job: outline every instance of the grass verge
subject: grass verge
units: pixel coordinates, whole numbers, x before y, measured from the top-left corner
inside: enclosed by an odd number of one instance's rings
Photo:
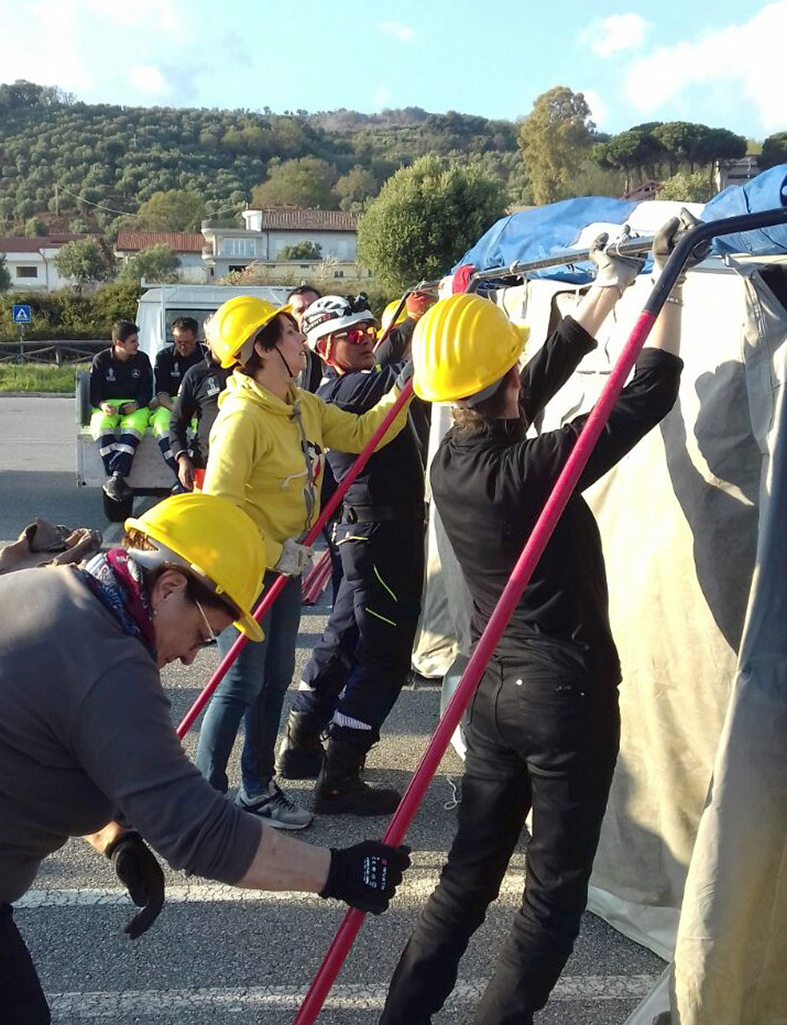
[[[46,392],[64,394],[74,394],[76,374],[81,371],[89,371],[90,363],[71,364],[64,366],[31,363],[21,364],[1,363],[0,368],[0,394],[4,392]]]

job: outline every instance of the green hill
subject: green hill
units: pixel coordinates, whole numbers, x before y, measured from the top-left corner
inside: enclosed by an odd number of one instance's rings
[[[393,171],[427,152],[479,160],[505,181],[515,182],[519,164],[515,124],[455,113],[434,116],[416,107],[369,116],[350,111],[309,114],[304,111],[283,113],[197,109],[127,107],[77,102],[57,89],[21,82],[0,86],[0,232],[20,232],[31,218],[40,219],[47,228],[64,230],[76,221],[91,229],[107,229],[120,214],[133,213],[155,193],[174,189],[197,192],[204,200],[208,217],[231,220],[249,202],[253,188],[265,180],[271,166],[290,159],[313,157],[325,161],[337,178],[359,167],[371,173],[378,187]]]

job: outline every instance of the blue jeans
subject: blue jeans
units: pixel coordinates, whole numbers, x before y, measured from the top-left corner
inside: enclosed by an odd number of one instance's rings
[[[456,984],[459,962],[474,931],[483,923],[488,905],[495,900],[530,807],[533,811],[533,836],[526,853],[526,882],[523,899],[473,1020],[475,1025],[532,1025],[534,1013],[544,1006],[571,952],[586,903],[588,884],[619,745],[619,717],[616,687],[573,669],[557,650],[549,658],[524,656],[513,664],[491,662],[472,701],[467,737],[468,746],[457,833],[437,888],[425,906],[394,973],[380,1025],[429,1025]]]
[[[248,642],[215,691],[206,712],[200,733],[195,764],[204,777],[220,792],[226,793],[228,786],[226,769],[241,719],[244,718],[245,738],[241,760],[243,790],[246,797],[252,799],[263,794],[274,774],[275,745],[285,695],[293,676],[301,607],[301,577],[290,577],[261,624],[266,637],[261,643]],[[239,635],[235,627],[229,627],[219,635],[218,647],[221,657],[225,656]],[[278,575],[268,571],[265,576],[263,593]]]

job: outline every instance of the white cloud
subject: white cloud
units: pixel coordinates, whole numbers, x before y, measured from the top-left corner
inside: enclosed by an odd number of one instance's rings
[[[396,38],[401,42],[407,43],[412,42],[415,38],[415,31],[410,27],[402,23],[391,21],[382,23],[378,26],[381,31]]]
[[[144,92],[157,95],[169,87],[163,74],[157,78],[154,65],[166,57],[169,46],[166,35],[177,32],[180,43],[187,42],[182,0],[137,0],[132,4],[109,4],[102,0],[34,0],[26,5],[10,4],[3,8],[0,42],[0,64],[3,80],[30,79],[40,84],[56,85],[84,99],[99,90],[106,90],[108,80],[119,77],[108,56],[111,47],[121,41],[123,52],[135,54],[140,64],[129,73],[129,78]],[[32,65],[30,55],[33,51],[36,57]]]
[[[153,96],[162,97],[170,91],[170,84],[161,69],[152,65],[134,65],[129,70],[129,79],[132,85],[142,92]]]
[[[607,123],[609,111],[607,105],[597,91],[593,89],[579,89],[583,94],[591,112],[591,118],[598,128],[603,130],[604,123]]]
[[[380,109],[389,106],[392,97],[392,93],[389,87],[382,85],[376,89],[374,96],[374,103],[376,108]]]
[[[615,53],[636,48],[642,45],[649,23],[637,13],[624,13],[610,16],[592,23],[581,35],[580,41],[588,43],[594,52],[602,58],[609,58]]]
[[[653,114],[695,86],[711,91],[731,109],[739,108],[741,99],[745,98],[757,114],[762,131],[769,133],[785,126],[783,87],[781,82],[785,39],[787,35],[787,0],[779,0],[765,6],[748,22],[712,31],[699,41],[684,41],[669,47],[661,47],[629,68],[625,88],[629,101],[642,113]]]

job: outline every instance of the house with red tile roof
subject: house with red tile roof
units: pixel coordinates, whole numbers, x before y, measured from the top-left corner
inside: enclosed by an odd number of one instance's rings
[[[7,268],[11,278],[11,288],[17,290],[45,292],[70,285],[70,280],[60,276],[54,264],[54,260],[62,246],[68,242],[80,240],[86,236],[79,234],[60,233],[46,236],[24,237],[0,237],[0,255],[5,255]]]

